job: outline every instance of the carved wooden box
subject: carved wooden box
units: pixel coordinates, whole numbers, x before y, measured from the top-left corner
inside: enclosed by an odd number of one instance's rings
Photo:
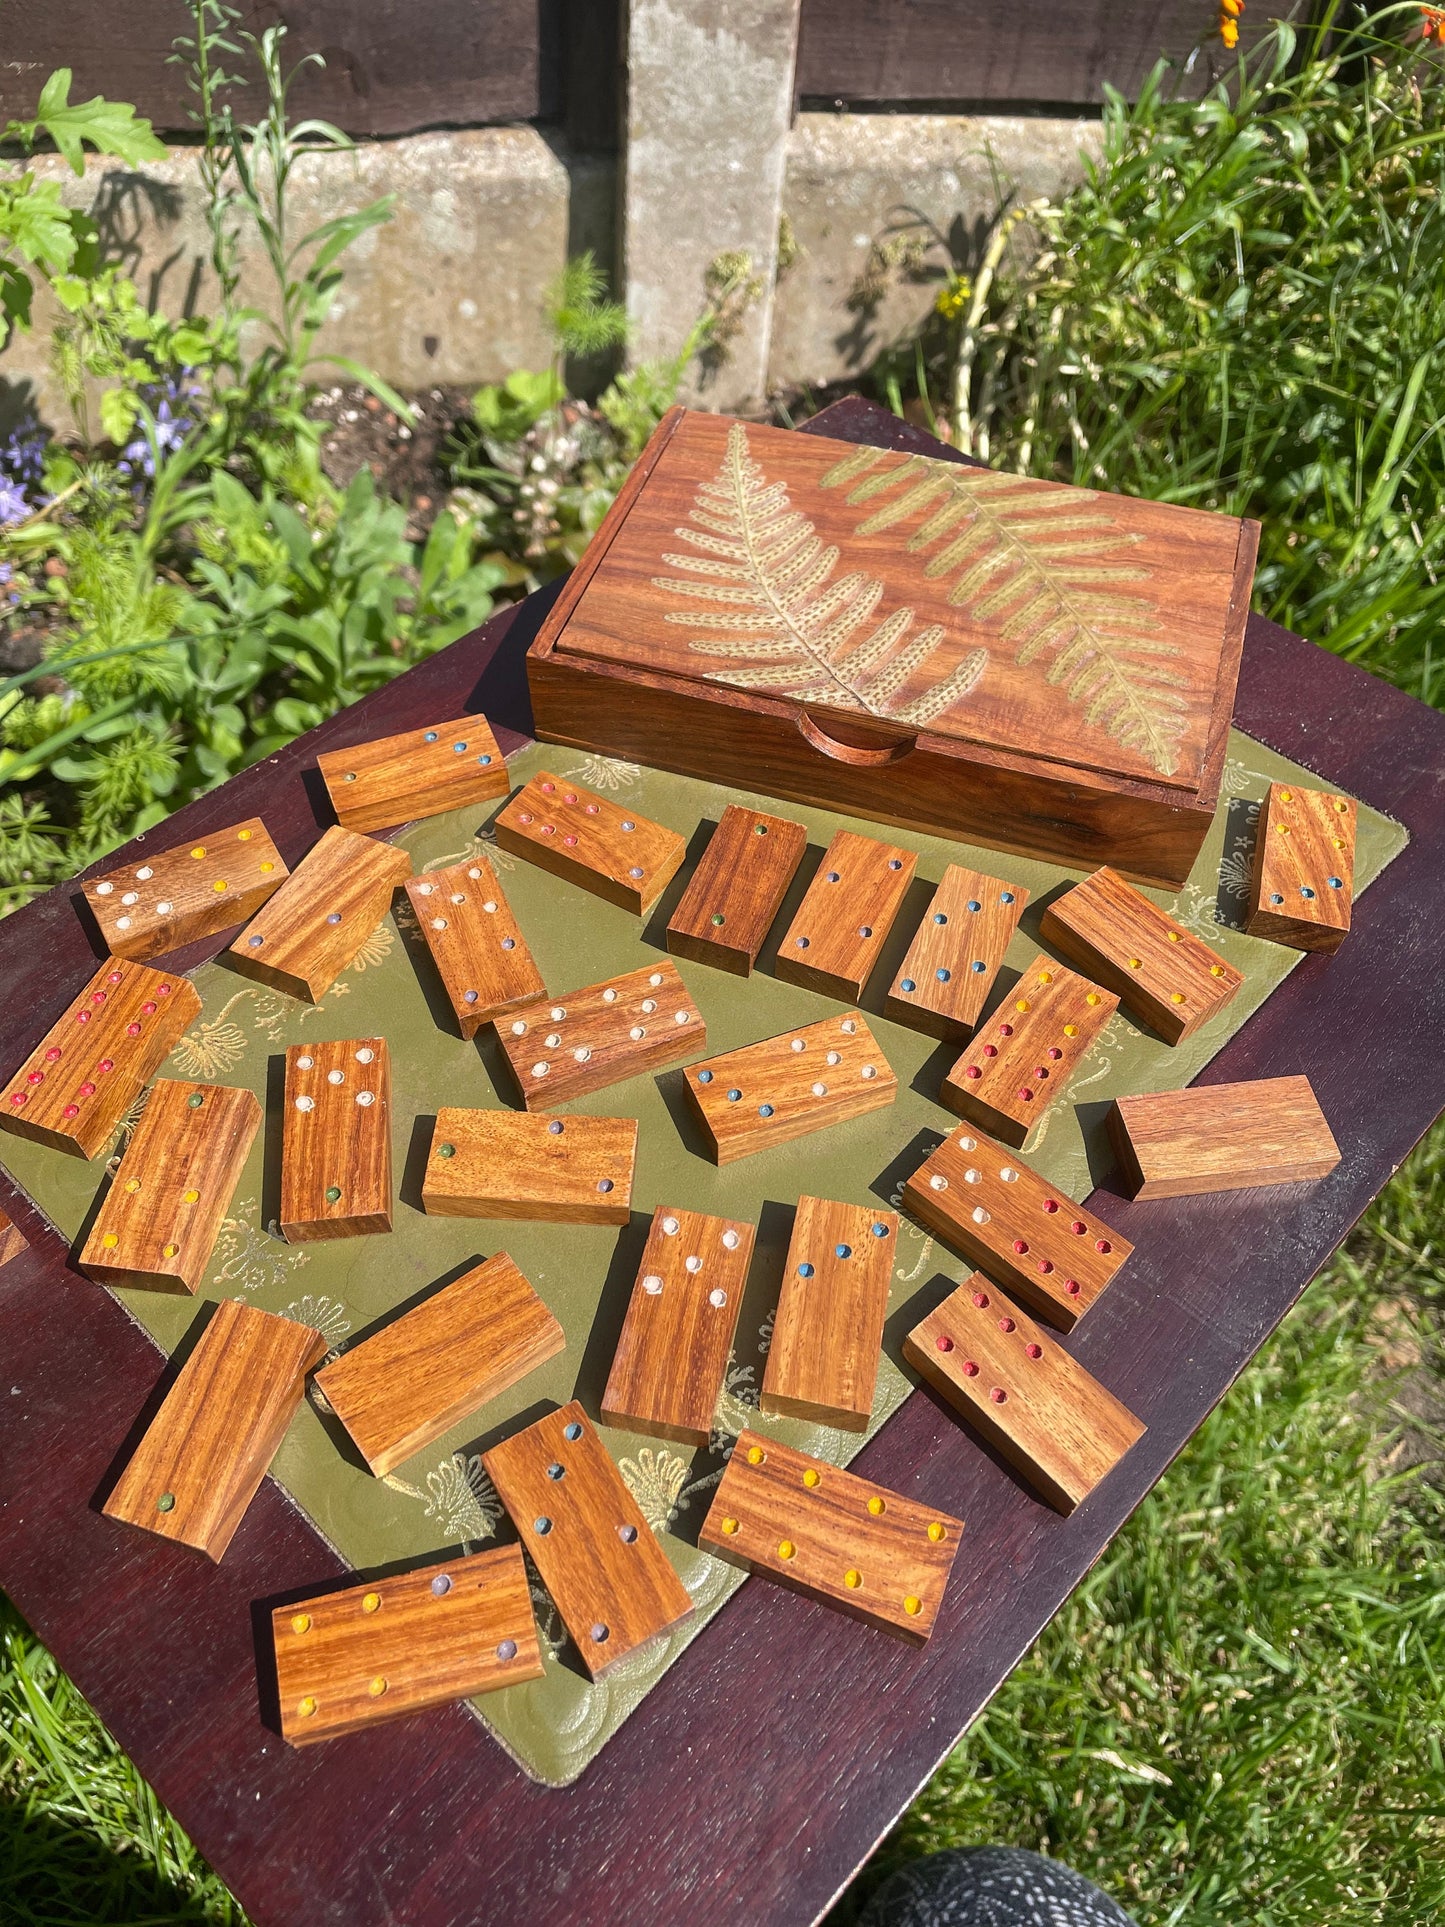
[[[1255,523],[676,409],[665,417],[533,643],[527,665],[539,737],[885,822],[1178,885],[1186,876],[1216,807],[1259,533]]]

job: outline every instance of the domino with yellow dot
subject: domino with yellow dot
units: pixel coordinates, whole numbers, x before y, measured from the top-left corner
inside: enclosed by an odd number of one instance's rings
[[[1118,996],[1040,954],[1023,970],[1016,985],[975,1032],[969,1044],[943,1082],[939,1100],[1001,1141],[1018,1148],[1064,1090],[1071,1076],[1117,1008]]]
[[[155,1084],[78,1257],[79,1268],[98,1283],[194,1294],[206,1273],[222,1223],[262,1117],[260,1102],[250,1090],[162,1079]]]
[[[964,1528],[962,1521],[938,1509],[891,1491],[754,1431],[740,1434],[699,1535],[698,1545],[746,1571],[762,1574],[921,1646],[932,1632]]]
[[[1241,971],[1106,866],[1048,905],[1041,918],[1040,937],[1099,983],[1116,992],[1122,1005],[1172,1046],[1189,1037],[1230,1003],[1244,981]]]
[[[110,953],[120,957],[142,961],[245,922],[280,888],[290,872],[260,818],[254,818],[152,855],[138,856],[124,866],[82,883],[82,893]]]
[[[1357,808],[1352,797],[1286,783],[1273,783],[1260,810],[1246,923],[1247,932],[1299,950],[1335,951],[1343,941],[1351,924]]]
[[[521,1547],[513,1544],[437,1563],[275,1608],[272,1623],[282,1737],[296,1748],[374,1725],[386,1720],[543,1676],[544,1667]]]

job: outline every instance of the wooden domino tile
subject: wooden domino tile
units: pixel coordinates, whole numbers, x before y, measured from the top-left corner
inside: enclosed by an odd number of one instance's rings
[[[125,960],[112,960],[95,974],[0,1092],[0,1127],[56,1148],[91,1158],[105,1145],[146,1084],[202,1009],[200,997],[188,979]]]
[[[603,1422],[631,1430],[701,1446],[708,1442],[718,1398],[722,1390],[755,1237],[752,1223],[662,1206],[655,1212],[601,1404]]]
[[[568,993],[551,1004],[540,1003],[496,1024],[497,1037],[526,1108],[556,1107],[631,1077],[659,1071],[682,1060],[706,1043],[706,1024],[674,965],[664,958],[629,973]]]
[[[575,1400],[482,1454],[482,1463],[538,1571],[590,1676],[595,1680],[628,1655],[676,1628],[693,1614],[693,1602],[580,1404]]]
[[[1306,1076],[1298,1075],[1135,1095],[1116,1100],[1107,1116],[1108,1132],[1130,1196],[1147,1199],[1310,1181],[1326,1176],[1339,1162],[1341,1154]]]
[[[108,949],[117,956],[143,961],[246,921],[281,887],[289,871],[260,818],[252,818],[189,843],[151,855],[83,883],[82,891]]]
[[[876,963],[914,875],[917,854],[850,831],[838,831],[833,838],[779,948],[775,965],[777,977],[849,1002],[856,1002]]]
[[[281,1171],[280,1228],[289,1243],[390,1232],[392,1226],[391,1075],[389,1052],[385,1038],[370,1037],[293,1045],[286,1050]]]
[[[865,1431],[872,1412],[891,1277],[897,1248],[898,1214],[804,1195],[799,1198],[769,1348],[759,1407],[765,1414],[808,1418],[852,1433]]]
[[[804,854],[808,834],[802,824],[735,805],[728,805],[667,927],[668,951],[746,977],[751,971]]]
[[[885,1001],[887,1016],[940,1038],[957,1035],[976,1026],[1030,893],[1021,885],[949,864]]]
[[[1133,1245],[1014,1155],[965,1128],[950,1135],[905,1182],[902,1200],[912,1216],[975,1266],[986,1271],[1047,1323],[1066,1331],[1074,1326],[1132,1253]]]
[[[1115,872],[1105,866],[1046,907],[1041,920],[1041,937],[1098,983],[1116,993],[1123,1006],[1171,1045],[1184,1041],[1231,1002],[1243,981],[1243,974],[1196,935],[1182,926]]]
[[[1018,983],[977,1032],[942,1084],[940,1101],[1004,1142],[1017,1148],[1063,1092],[1071,1076],[1118,1006],[1118,997],[1040,954],[1021,974]]]
[[[760,1573],[921,1646],[933,1629],[964,1528],[963,1521],[747,1429],[739,1436],[699,1535],[698,1545],[746,1571]]]
[[[285,883],[225,954],[238,971],[312,1003],[318,1003],[379,926],[390,905],[394,889],[413,874],[407,851],[335,825],[327,830]]]
[[[4,1266],[28,1248],[28,1241],[5,1211],[0,1211],[0,1267]]]
[[[472,715],[415,729],[345,749],[321,754],[316,759],[340,825],[358,832],[387,828],[473,805],[506,794],[510,786],[505,760],[484,716]]]
[[[894,1103],[897,1092],[897,1078],[861,1014],[832,1017],[688,1067],[685,1087],[720,1166]]]
[[[639,916],[649,912],[680,866],[686,853],[685,840],[677,833],[580,786],[544,772],[532,778],[497,817],[494,828],[498,846]]]
[[[468,1039],[484,1024],[546,996],[543,978],[490,865],[481,858],[412,878],[404,885],[419,927],[462,1033]]]
[[[77,1259],[81,1271],[98,1282],[193,1294],[203,1278],[243,1166],[262,1119],[261,1105],[251,1090],[162,1079],[155,1084]]]
[[[1246,922],[1247,932],[1300,950],[1336,951],[1350,929],[1358,807],[1345,795],[1273,782],[1260,812]]]
[[[316,1374],[315,1381],[376,1477],[382,1477],[565,1348],[563,1329],[504,1251],[478,1264],[367,1339],[352,1346]]]
[[[564,1119],[535,1113],[444,1108],[439,1111],[423,1179],[423,1203],[428,1214],[622,1226],[629,1221],[638,1129],[636,1119],[577,1116]]]
[[[272,1625],[282,1737],[298,1747],[366,1728],[389,1719],[543,1676],[544,1669],[523,1555],[519,1546],[509,1545],[437,1563],[275,1608]]]
[[[1147,1428],[1041,1328],[1008,1301],[977,1272],[906,1336],[904,1356],[956,1411],[1015,1466],[1053,1508],[1067,1514],[1095,1489]]]
[[[306,1372],[324,1356],[327,1342],[319,1330],[229,1298],[220,1302],[105,1504],[103,1514],[196,1549],[219,1562],[267,1470],[303,1394]]]

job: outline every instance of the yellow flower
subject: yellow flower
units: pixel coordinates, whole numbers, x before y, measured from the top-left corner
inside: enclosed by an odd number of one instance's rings
[[[945,319],[955,319],[964,311],[971,294],[971,284],[966,276],[954,276],[946,287],[941,289],[935,300],[935,311]]]

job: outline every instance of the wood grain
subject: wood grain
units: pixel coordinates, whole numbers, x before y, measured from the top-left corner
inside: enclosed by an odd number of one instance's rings
[[[1137,1095],[1116,1100],[1106,1117],[1109,1134],[1130,1197],[1166,1198],[1215,1191],[1304,1182],[1324,1177],[1340,1162],[1340,1152],[1306,1076],[1298,1075]]]
[[[563,1119],[539,1114],[442,1108],[439,1112],[423,1180],[423,1205],[429,1214],[588,1224],[625,1224],[629,1221],[638,1129],[636,1119],[580,1116]]]
[[[1098,983],[1115,992],[1124,1007],[1171,1045],[1189,1037],[1230,1003],[1245,979],[1236,967],[1106,866],[1045,907],[1040,925],[1041,937]]]
[[[292,1045],[286,1050],[281,1171],[280,1228],[291,1243],[388,1232],[392,1229],[391,1072],[389,1049],[384,1037],[368,1037]]]
[[[720,1165],[892,1104],[897,1094],[897,1078],[861,1014],[829,1018],[690,1066],[684,1086]]]
[[[700,1446],[708,1444],[718,1399],[722,1391],[755,1238],[755,1227],[747,1222],[666,1206],[655,1211],[600,1407],[604,1423]]]
[[[760,1573],[917,1645],[931,1634],[964,1529],[962,1520],[747,1429],[737,1440],[699,1536],[700,1546],[744,1570]]]
[[[706,1043],[706,1024],[672,961],[662,957],[654,963],[566,994],[552,1003],[521,1011],[497,1025],[497,1037],[524,1104],[529,1110],[550,1109],[632,1077],[655,1072],[681,1061]]]
[[[1066,1088],[1067,1083],[1118,1006],[1118,997],[1040,954],[1023,971],[1016,986],[979,1029],[942,1084],[940,1101],[1011,1146],[1019,1147]]]
[[[105,1145],[146,1084],[202,1008],[199,996],[188,979],[129,961],[114,960],[94,973],[0,1092],[0,1127],[72,1154],[93,1158]]]
[[[481,1461],[548,1591],[590,1677],[595,1679],[692,1616],[693,1604],[622,1477],[578,1402],[573,1401],[484,1453]]]
[[[382,922],[396,888],[413,873],[407,851],[335,825],[326,831],[272,900],[225,953],[234,969],[311,1003],[318,1003]]]
[[[298,1748],[453,1700],[468,1698],[544,1675],[544,1669],[523,1555],[519,1546],[506,1545],[465,1557],[442,1561],[277,1607],[271,1615],[282,1736]]]
[[[319,755],[316,761],[340,825],[361,832],[392,827],[458,809],[465,809],[508,793],[510,783],[505,760],[485,717],[473,714]]]
[[[727,806],[667,927],[668,951],[743,976],[749,976],[804,853],[808,834],[801,823],[734,805]]]
[[[687,854],[685,840],[677,833],[576,784],[539,771],[498,816],[494,828],[498,846],[637,915],[647,915]]]
[[[1339,948],[1351,925],[1357,810],[1354,800],[1346,795],[1273,782],[1259,815],[1246,924],[1248,932],[1297,949],[1333,952]]]
[[[193,1294],[204,1277],[243,1166],[262,1119],[261,1105],[251,1090],[162,1079],[155,1084],[78,1255],[79,1269],[97,1282]]]
[[[764,1414],[808,1418],[852,1433],[866,1430],[872,1412],[889,1289],[897,1248],[898,1214],[805,1195],[799,1198],[767,1358],[759,1406]]]
[[[885,1000],[885,1013],[897,1021],[941,1038],[958,1035],[976,1026],[1031,892],[1020,885],[956,865],[948,866]]]
[[[303,1394],[305,1373],[325,1355],[326,1339],[310,1327],[231,1298],[220,1301],[103,1507],[104,1515],[198,1550],[217,1562],[222,1558],[277,1449]]]
[[[0,1268],[29,1248],[28,1241],[6,1212],[0,1211]]]
[[[836,832],[777,952],[776,976],[849,1002],[857,1002],[879,956],[911,882],[917,862],[916,853],[849,831]]]
[[[1053,1508],[1066,1514],[1083,1501],[1145,1432],[1146,1427],[1059,1344],[1005,1299],[981,1273],[975,1273],[909,1333],[903,1345],[905,1357],[963,1418],[1018,1469]]]
[[[481,857],[409,879],[405,887],[420,930],[464,1038],[471,1038],[482,1025],[546,995],[543,978],[489,862]]]
[[[903,1184],[903,1203],[912,1216],[970,1262],[986,1272],[1048,1323],[1067,1332],[1078,1322],[1130,1256],[1134,1245],[1087,1208],[1074,1202],[1019,1158],[966,1128],[951,1134]]]
[[[202,839],[160,851],[85,882],[81,891],[111,954],[141,961],[247,921],[280,887],[290,873],[262,820],[255,816]]]
[[[503,1251],[478,1264],[367,1339],[351,1346],[316,1374],[316,1382],[376,1477],[380,1478],[565,1348],[563,1329],[510,1257]]]

